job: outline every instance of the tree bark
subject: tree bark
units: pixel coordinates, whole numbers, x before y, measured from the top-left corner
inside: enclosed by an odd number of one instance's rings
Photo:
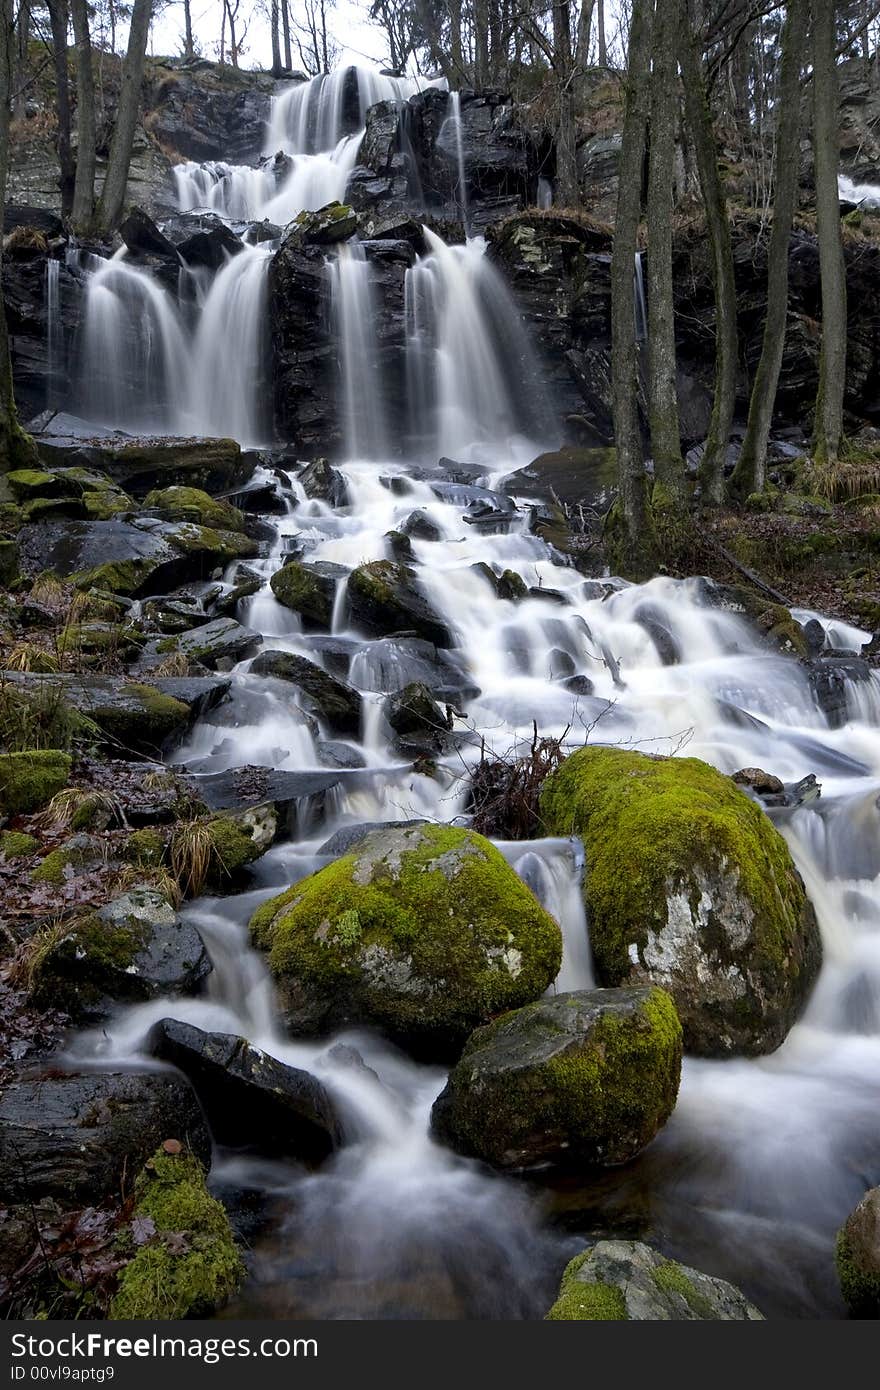
[[[582,0],[578,20],[576,35],[574,93],[576,109],[581,109],[585,105],[586,93],[586,73],[589,63],[592,23],[595,0]]]
[[[607,67],[607,55],[605,29],[605,19],[604,0],[597,0],[597,8],[596,12],[597,20],[597,39],[598,47],[597,58],[598,66],[603,68]]]
[[[837,128],[838,94],[837,90],[835,5],[829,0],[813,0],[813,144],[822,305],[822,335],[819,382],[815,413],[813,445],[814,458],[818,463],[833,462],[838,458],[843,435],[843,404],[846,364],[847,308],[845,269],[842,246],[838,186],[839,146]]]
[[[56,141],[59,164],[59,181],[62,217],[68,218],[71,214],[76,171],[71,142],[71,109],[68,70],[68,13],[67,0],[49,0],[48,6],[52,37],[53,59],[56,84],[56,100],[58,128]]]
[[[184,48],[184,60],[189,63],[194,61],[195,53],[192,24],[191,0],[183,0],[184,10],[185,31]]]
[[[653,28],[648,199],[648,405],[655,483],[655,502],[662,498],[665,505],[679,511],[686,502],[685,470],[681,452],[678,408],[672,264],[673,175],[679,104],[677,50],[679,38],[679,0],[656,0]]]
[[[567,0],[554,0],[552,12],[552,25],[555,81],[557,86],[556,179],[556,200],[563,206],[573,206],[577,203],[578,191],[576,156],[576,134],[573,101],[573,74],[569,8]]]
[[[70,0],[76,48],[77,83],[77,157],[71,219],[74,230],[82,235],[89,235],[93,232],[94,214],[94,190],[96,155],[95,93],[87,0]]]
[[[290,18],[288,0],[281,0],[281,14],[284,49],[284,55],[285,71],[292,71],[292,56],[291,41]]]
[[[100,232],[106,236],[117,226],[123,210],[135,131],[140,104],[147,44],[153,0],[135,0],[132,13],[128,45],[116,118],[104,183],[97,211],[97,225]]]
[[[732,492],[740,496],[762,491],[765,483],[767,447],[784,348],[787,315],[789,243],[797,196],[798,174],[797,148],[800,119],[800,82],[809,12],[809,0],[789,0],[782,40],[782,54],[777,105],[780,112],[775,141],[776,186],[768,257],[767,308],[761,355],[752,386],[747,429],[741,454],[731,481]]]
[[[649,503],[638,415],[638,353],[636,339],[634,278],[650,91],[649,73],[653,20],[653,0],[634,0],[630,30],[624,125],[619,163],[618,196],[612,259],[612,399],[618,467],[619,489],[618,518],[621,560],[630,570],[641,570],[649,564],[654,551],[653,519]]]
[[[36,452],[33,442],[20,426],[15,407],[11,361],[3,295],[0,292],[0,470],[4,471],[23,466],[33,466],[36,462]],[[13,96],[16,48],[13,0],[0,0],[0,210],[5,206],[5,199],[9,144],[9,128]],[[0,238],[0,276],[2,276],[2,238]]]
[[[695,38],[685,16],[682,21],[679,47],[685,99],[685,114],[694,147],[712,254],[715,307],[715,374],[713,406],[700,467],[701,496],[704,503],[718,505],[723,499],[724,478],[723,471],[735,407],[738,353],[737,308],[733,255],[725,196],[718,167],[715,134]]]
[[[271,26],[272,72],[273,76],[278,77],[282,70],[280,39],[280,19],[279,0],[271,0],[271,15],[270,20]]]

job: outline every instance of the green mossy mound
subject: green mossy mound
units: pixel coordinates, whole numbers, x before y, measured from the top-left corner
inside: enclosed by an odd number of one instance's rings
[[[417,1051],[446,1056],[456,1050],[472,1030],[495,1014],[537,999],[557,975],[561,959],[561,931],[491,843],[473,832],[444,826],[424,825],[374,831],[342,858],[259,908],[250,922],[254,944],[266,954],[291,1030],[309,1034],[350,1022],[373,1024]]]
[[[786,844],[762,810],[728,778],[696,759],[658,758],[612,748],[586,747],[570,755],[544,785],[540,811],[547,835],[581,835],[587,851],[585,895],[593,954],[600,983],[613,986],[651,981],[671,992],[683,1025],[686,1049],[705,1055],[768,1053],[778,1047],[800,1012],[820,967],[821,945],[815,916]]]
[[[549,1162],[561,1166],[611,1166],[626,1162],[648,1144],[672,1113],[678,1093],[682,1051],[682,1030],[670,995],[657,988],[570,992],[543,999],[496,1019],[473,1034],[432,1112],[432,1126],[442,1140],[499,1168],[515,1169]]]
[[[224,1206],[207,1192],[204,1171],[196,1158],[188,1152],[171,1154],[158,1150],[136,1181],[133,1220],[139,1241],[145,1232],[153,1231],[123,1271],[107,1316],[113,1320],[174,1320],[210,1316],[220,1308],[239,1287],[244,1271]]]
[[[679,1320],[763,1320],[763,1315],[737,1288],[726,1281],[679,1264],[641,1242],[618,1240],[601,1241],[572,1260],[564,1271],[558,1298],[546,1316],[550,1320],[621,1320],[644,1321]]]
[[[211,497],[207,492],[195,487],[173,486],[164,489],[154,490],[147,495],[144,505],[157,510],[170,520],[193,521],[207,527],[241,533],[244,529],[244,516],[238,509],[226,502]]]
[[[34,837],[23,832],[3,831],[0,835],[0,854],[8,861],[34,855],[40,849],[40,841]]]
[[[880,1187],[869,1190],[850,1215],[838,1234],[836,1245],[836,1266],[842,1294],[854,1317],[880,1319]]]
[[[68,754],[59,750],[43,750],[0,754],[0,810],[8,814],[27,814],[40,809],[55,795],[67,785],[71,774],[72,759]]]
[[[280,603],[300,615],[306,625],[321,628],[329,628],[331,624],[335,585],[329,585],[323,576],[296,561],[291,561],[271,576],[270,585],[275,596]]]

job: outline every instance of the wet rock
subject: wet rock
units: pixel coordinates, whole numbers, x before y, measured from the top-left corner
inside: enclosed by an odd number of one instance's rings
[[[218,220],[216,225],[196,232],[178,243],[177,252],[181,260],[191,268],[205,268],[216,272],[224,267],[231,258],[241,253],[244,249],[244,244],[226,224]]]
[[[439,541],[442,537],[442,533],[440,528],[427,512],[421,509],[417,509],[408,516],[401,529],[404,536],[411,538],[429,541]]]
[[[336,733],[358,736],[360,732],[362,699],[359,693],[303,657],[282,651],[270,651],[259,654],[250,668],[253,673],[285,681],[295,685],[305,700],[306,708],[323,720]]]
[[[347,573],[343,567],[327,562],[318,562],[306,565],[295,560],[286,564],[270,578],[270,586],[279,602],[299,614],[306,628],[330,629],[337,584]]]
[[[681,657],[681,649],[663,619],[662,613],[651,605],[642,604],[637,607],[633,614],[633,620],[643,628],[651,639],[662,664],[666,666],[679,664]]]
[[[419,637],[441,648],[452,646],[452,637],[448,627],[436,613],[419,587],[416,572],[409,567],[388,561],[375,561],[355,569],[349,577],[347,587],[348,602],[353,620],[358,626],[378,636],[387,636],[395,632],[411,630]]]
[[[153,1027],[147,1041],[147,1050],[154,1056],[177,1067],[192,1083],[203,1107],[216,1143],[317,1162],[342,1144],[342,1126],[331,1097],[319,1080],[304,1070],[289,1066],[232,1034],[209,1033],[173,1019],[164,1019]]]
[[[325,246],[334,245],[351,237],[356,232],[358,223],[357,215],[351,207],[336,201],[328,204],[316,211],[303,211],[298,214],[288,228],[287,235],[303,246]]]
[[[810,686],[817,703],[827,719],[829,727],[833,729],[841,728],[855,716],[855,711],[850,702],[851,687],[872,682],[871,669],[867,661],[859,657],[827,657],[805,663]]]
[[[593,695],[594,691],[594,684],[586,675],[577,674],[568,678],[563,681],[564,688],[575,696],[581,696],[588,697]]]
[[[137,258],[155,258],[172,262],[175,266],[179,265],[178,251],[172,243],[141,208],[133,207],[120,225],[119,233],[129,251]]]
[[[254,655],[262,645],[263,639],[260,634],[245,627],[230,617],[221,617],[182,633],[173,640],[174,649],[180,651],[189,658],[211,668],[218,668],[221,662],[235,664]],[[230,669],[228,664],[222,669]]]
[[[410,820],[383,822],[367,822],[344,827],[337,831],[318,848],[317,855],[337,858],[348,853],[351,848],[358,844],[373,832],[405,829],[427,823],[419,818]]]
[[[743,585],[722,585],[706,578],[700,580],[702,601],[708,606],[741,616],[755,628],[768,646],[784,654],[805,658],[808,654],[808,643],[803,630],[787,607],[754,589]]]
[[[167,635],[174,635],[187,632],[199,625],[207,624],[210,620],[208,615],[201,608],[198,600],[191,596],[180,594],[153,598],[143,601],[141,611],[144,618]]]
[[[31,996],[38,1005],[62,1008],[77,1020],[93,1022],[108,1016],[117,1002],[133,1002],[171,995],[194,994],[212,969],[200,935],[192,924],[180,918],[160,892],[137,886],[93,913],[70,921],[40,956],[32,975]]]
[[[809,655],[814,658],[821,655],[825,647],[826,639],[824,627],[817,619],[811,618],[803,626],[804,637],[807,643]]]
[[[107,676],[37,675],[33,673],[7,672],[3,679],[26,694],[29,689],[56,689],[65,703],[95,723],[103,734],[116,745],[146,752],[165,750],[181,739],[199,718],[219,703],[229,688],[229,682],[216,678],[163,677],[148,685]]]
[[[187,1080],[163,1072],[60,1072],[21,1069],[13,1075],[0,1097],[0,1188],[8,1201],[18,1202],[53,1196],[69,1203],[96,1203],[106,1196],[118,1194],[123,1177],[137,1170],[167,1137],[186,1143],[206,1164],[210,1158],[210,1137],[196,1096]]]
[[[376,639],[363,649],[368,660],[363,663],[358,682],[361,688],[383,694],[401,691],[411,682],[420,682],[427,686],[439,701],[455,704],[478,696],[480,692],[462,666],[457,653],[440,650],[431,642],[412,637]]]
[[[585,990],[552,996],[506,1014],[473,1033],[432,1111],[432,1128],[440,1140],[505,1170],[545,1164],[577,1166],[624,1164],[648,1144],[672,1113],[678,1092],[682,1051],[681,1029],[671,997],[660,989]]]
[[[316,745],[316,753],[319,761],[323,767],[354,770],[366,767],[366,759],[358,749],[347,743],[334,740],[327,741],[319,740]]]
[[[151,491],[144,500],[144,506],[164,518],[177,521],[191,521],[200,525],[220,530],[244,532],[245,520],[243,514],[228,502],[212,497],[202,489],[195,487],[172,486]]]
[[[397,530],[391,530],[385,534],[389,556],[391,560],[403,564],[410,564],[416,559],[410,537]]]
[[[428,825],[395,830],[384,829],[367,836],[353,851],[259,908],[249,924],[254,945],[265,953],[292,1034],[321,1032],[350,1022],[374,1025],[417,1052],[447,1056],[480,1021],[539,996],[558,972],[562,940],[558,927],[489,842],[467,830]]]
[[[556,648],[550,651],[548,658],[548,672],[550,680],[561,680],[569,678],[575,675],[576,669],[575,662],[568,652]]]
[[[500,486],[519,495],[573,507],[583,506],[605,512],[614,500],[617,490],[617,461],[615,448],[581,448],[567,446],[559,450],[540,455],[526,467],[506,477]]]
[[[546,1317],[552,1320],[763,1320],[763,1315],[730,1283],[675,1262],[644,1243],[620,1240],[603,1240],[571,1261],[564,1272],[558,1298]]]
[[[386,720],[395,733],[402,736],[415,735],[435,736],[444,734],[452,728],[452,721],[448,711],[443,710],[434,699],[430,690],[423,684],[415,682],[408,685],[401,691],[388,696],[382,706]]]
[[[239,811],[243,808],[272,803],[278,816],[279,830],[286,827],[288,834],[296,826],[309,821],[310,813],[315,817],[320,816],[328,793],[340,787],[343,780],[339,772],[292,772],[256,765],[247,765],[224,772],[192,775],[189,779],[199,796],[212,811]]]
[[[732,776],[732,780],[739,785],[748,787],[760,795],[781,793],[783,789],[783,783],[779,778],[759,768],[751,767],[738,770]]]
[[[225,160],[234,163],[249,163],[261,155],[261,134],[268,119],[274,80],[267,74],[227,68],[212,70],[205,66],[202,70],[178,68],[161,83],[150,117],[151,134],[165,149],[175,152],[178,157],[196,161]]]
[[[305,467],[299,475],[298,480],[309,498],[325,501],[335,508],[340,508],[350,505],[350,499],[346,482],[342,474],[330,465],[326,459],[319,458]]]
[[[819,970],[822,949],[816,918],[784,840],[758,805],[725,776],[696,759],[658,758],[613,748],[589,747],[576,750],[546,782],[540,799],[545,834],[579,834],[584,841],[588,867],[584,888],[594,960],[600,983],[611,986],[651,982],[668,990],[677,1005],[688,1051],[711,1056],[767,1053],[778,1047],[801,1012]],[[621,872],[621,865],[638,866],[638,872]]]
[[[341,415],[337,403],[338,374],[337,349],[329,331],[331,320],[330,285],[326,270],[326,251],[319,246],[304,246],[296,234],[287,235],[270,264],[268,283],[270,334],[273,354],[274,414],[277,435],[296,444],[307,455],[341,447]]]
[[[142,498],[153,489],[175,485],[196,487],[212,494],[243,485],[250,479],[256,466],[256,457],[243,451],[235,441],[227,439],[176,438],[84,440],[62,436],[40,435],[37,446],[46,466],[71,466],[97,468],[132,496]]]
[[[880,1318],[880,1186],[868,1191],[849,1216],[838,1234],[836,1250],[836,1265],[842,1293],[852,1314],[861,1318]]]

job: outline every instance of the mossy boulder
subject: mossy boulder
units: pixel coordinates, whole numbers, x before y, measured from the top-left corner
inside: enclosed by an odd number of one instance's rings
[[[8,814],[26,814],[40,809],[58,792],[66,786],[70,778],[72,763],[70,755],[61,750],[43,750],[0,754],[0,810]]]
[[[48,471],[37,469],[16,469],[5,473],[5,481],[17,500],[28,502],[37,498],[56,498],[79,494],[67,486],[63,479]]]
[[[719,771],[696,759],[654,757],[613,748],[585,747],[570,755],[544,785],[539,809],[547,835],[580,835],[586,847],[585,897],[594,959],[600,983],[611,986],[653,982],[672,994],[684,1029],[685,1049],[704,1055],[761,1054],[777,1048],[800,1013],[819,969],[822,949],[816,917],[785,842],[760,807]]]
[[[497,1018],[473,1034],[432,1111],[432,1125],[436,1135],[456,1148],[506,1170],[548,1163],[563,1166],[610,1166],[626,1162],[648,1144],[672,1113],[679,1088],[683,1034],[671,997],[660,988],[644,987],[565,993],[543,999]]]
[[[288,236],[303,245],[330,245],[346,240],[356,233],[358,223],[357,214],[353,208],[338,201],[334,201],[315,211],[306,210],[299,213],[288,229]]]
[[[205,1171],[197,1158],[186,1150],[169,1154],[164,1146],[155,1153],[135,1182],[133,1221],[140,1241],[147,1230],[150,1236],[123,1270],[108,1315],[111,1320],[175,1320],[210,1316],[219,1309],[238,1288],[245,1271],[224,1206],[206,1190]]]
[[[46,855],[31,873],[31,882],[61,887],[73,878],[100,870],[107,864],[107,846],[101,838],[83,833],[78,833]]]
[[[286,564],[270,578],[270,585],[275,596],[280,603],[300,615],[305,628],[329,629],[331,625],[336,585],[340,576],[336,566],[318,565],[306,566],[294,560]]]
[[[641,1242],[607,1239],[572,1259],[563,1275],[558,1298],[546,1316],[551,1320],[763,1320],[763,1315],[731,1283],[680,1264]]]
[[[804,658],[810,655],[809,643],[801,626],[784,605],[775,602],[754,588],[743,585],[719,585],[708,581],[704,591],[710,604],[743,617],[761,634],[768,645],[781,653]]]
[[[363,565],[352,571],[347,583],[347,596],[352,618],[356,625],[372,635],[381,637],[402,631],[409,631],[441,648],[453,646],[451,633],[447,625],[435,611],[420,588],[416,571],[409,566],[386,560],[380,560]]]
[[[294,1033],[313,1033],[349,1023],[373,1024],[419,1052],[444,1056],[455,1051],[473,1029],[496,1013],[537,999],[557,975],[561,959],[561,931],[490,842],[471,831],[443,826],[413,825],[371,832],[343,857],[260,907],[249,924],[253,941],[266,955],[288,1024]]]
[[[33,836],[22,832],[8,831],[1,831],[0,836],[0,854],[7,861],[29,857],[37,853],[40,847],[40,841]]]
[[[880,1319],[880,1186],[868,1191],[849,1216],[838,1234],[836,1246],[836,1265],[842,1293],[851,1312],[855,1317]]]
[[[202,489],[182,486],[173,486],[167,488],[154,490],[146,496],[144,506],[157,510],[169,520],[192,521],[208,527],[241,533],[244,529],[244,515],[230,503],[212,497]]]

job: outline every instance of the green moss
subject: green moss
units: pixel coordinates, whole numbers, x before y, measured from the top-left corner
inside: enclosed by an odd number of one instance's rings
[[[40,847],[40,841],[34,837],[23,832],[4,831],[0,833],[0,853],[7,861],[19,858],[28,857],[36,853]]]
[[[479,1021],[539,997],[557,973],[561,957],[561,936],[558,926],[509,867],[498,850],[481,836],[456,828],[427,825],[391,840],[380,834],[259,909],[250,923],[253,939],[268,955],[270,970],[277,980],[290,982],[328,1009],[349,1000],[354,1011],[399,1035],[462,1039]]]
[[[38,497],[21,505],[25,522],[30,523],[56,519],[84,519],[87,515],[87,510],[81,498],[49,497]]]
[[[134,511],[136,506],[131,498],[123,492],[109,489],[89,491],[83,495],[83,504],[87,515],[90,520],[102,521],[109,520],[118,515]]]
[[[298,562],[292,560],[270,578],[270,586],[278,601],[293,611],[300,613],[305,620],[320,627],[329,627],[332,617],[332,599],[326,585],[314,574]]]
[[[17,498],[28,499],[39,497],[56,496],[63,490],[59,485],[58,479],[52,474],[43,470],[31,469],[16,469],[5,474],[5,480]]]
[[[880,1267],[866,1270],[854,1251],[845,1225],[838,1233],[835,1252],[836,1267],[842,1294],[850,1310],[856,1317],[880,1319]]]
[[[61,933],[39,946],[31,962],[29,998],[37,1008],[60,1008],[74,1018],[82,1016],[106,996],[118,997],[120,984],[145,943],[146,929],[134,916],[123,923],[110,924],[96,914],[88,914],[67,924]]]
[[[651,1276],[660,1292],[677,1294],[685,1299],[690,1310],[696,1318],[707,1320],[715,1319],[716,1313],[708,1299],[701,1294],[679,1264],[670,1260],[663,1263],[651,1271]]]
[[[155,828],[148,827],[134,832],[127,837],[124,851],[125,857],[129,862],[141,867],[156,867],[162,863],[165,853],[165,840],[161,832]]]
[[[122,695],[126,698],[136,700],[141,708],[137,716],[129,713],[119,715],[123,731],[130,731],[133,720],[139,743],[147,742],[159,745],[173,732],[189,722],[189,707],[183,702],[161,692],[154,687],[142,684],[128,684],[122,687]],[[111,710],[106,718],[102,718],[102,727],[112,734],[114,719]]]
[[[57,750],[42,750],[0,754],[0,809],[9,814],[25,814],[38,810],[68,784],[73,760],[67,753]]]
[[[134,560],[109,562],[78,573],[72,576],[71,582],[81,589],[95,588],[127,596],[134,596],[154,568],[153,562],[146,559]]]
[[[207,1192],[203,1168],[190,1153],[169,1155],[159,1150],[136,1182],[134,1220],[149,1218],[157,1234],[140,1249],[121,1274],[118,1290],[109,1307],[110,1319],[174,1320],[212,1315],[239,1287],[244,1271],[224,1207]]]
[[[218,885],[235,876],[249,863],[258,858],[261,852],[248,831],[231,816],[219,815],[209,821],[211,834],[212,852],[212,861],[208,882]]]
[[[233,531],[184,522],[166,537],[175,549],[186,555],[199,554],[209,555],[219,563],[227,563],[231,560],[253,558],[258,554],[259,548],[257,543],[244,536]]]
[[[173,520],[195,521],[202,525],[221,530],[240,532],[244,530],[244,515],[229,503],[213,498],[206,492],[198,488],[182,486],[174,486],[150,492],[145,499],[144,506],[158,510]]]
[[[620,1288],[601,1282],[583,1282],[576,1277],[592,1253],[587,1251],[575,1257],[569,1264],[563,1275],[559,1297],[545,1317],[549,1320],[628,1320],[625,1297]]]

